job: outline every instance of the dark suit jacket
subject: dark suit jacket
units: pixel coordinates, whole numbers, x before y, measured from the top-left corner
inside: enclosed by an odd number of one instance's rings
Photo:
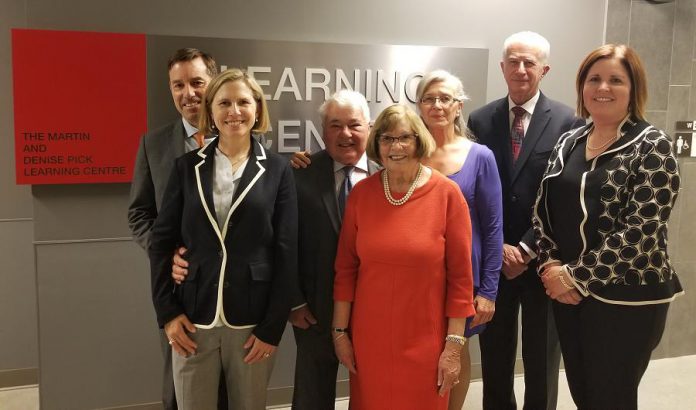
[[[334,263],[341,223],[336,195],[333,160],[326,151],[321,151],[311,156],[312,164],[308,168],[295,170],[295,175],[299,213],[299,244],[298,277],[292,291],[292,299],[291,306],[298,306],[307,302],[310,309],[317,319],[322,330],[329,329],[332,321],[333,309],[333,293]],[[371,174],[377,171],[378,165],[368,160],[368,172]]]
[[[537,191],[551,153],[560,136],[570,129],[584,125],[584,120],[575,117],[573,110],[565,105],[547,98],[541,92],[526,132],[518,159],[513,165],[510,135],[509,108],[507,97],[492,102],[471,113],[468,122],[468,126],[478,141],[493,151],[496,160],[502,186],[504,235],[505,243],[515,245],[521,241],[531,249],[535,249],[534,233],[532,228],[531,217]]]
[[[129,226],[135,240],[143,249],[148,250],[150,232],[162,203],[162,199],[167,182],[176,158],[184,154],[186,131],[180,117],[176,121],[147,133],[141,138],[135,164],[133,181],[131,187],[128,214]]]
[[[216,139],[200,150],[193,151],[177,159],[164,195],[162,207],[152,230],[149,251],[151,266],[153,299],[160,327],[184,312],[193,323],[206,327],[214,322],[218,298],[222,297],[224,315],[228,324],[235,326],[257,324],[253,333],[263,341],[275,345],[280,341],[289,313],[288,289],[297,267],[297,202],[293,175],[287,159],[267,151],[252,137],[250,155],[235,193],[227,225],[219,230],[215,214],[212,190]],[[182,285],[176,287],[171,278],[171,256],[175,248],[180,245],[187,247],[188,275]]]

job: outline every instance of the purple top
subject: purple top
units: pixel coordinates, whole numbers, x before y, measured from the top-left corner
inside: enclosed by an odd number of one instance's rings
[[[465,197],[469,208],[472,228],[472,271],[476,293],[492,301],[496,300],[499,279],[502,263],[503,243],[502,218],[502,191],[496,162],[492,151],[483,145],[473,143],[462,167],[459,171],[449,176],[460,188]]]

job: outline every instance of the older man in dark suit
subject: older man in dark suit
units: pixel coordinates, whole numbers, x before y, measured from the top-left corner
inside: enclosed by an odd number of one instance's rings
[[[203,94],[208,84],[218,71],[214,59],[206,53],[194,48],[185,48],[176,51],[168,62],[169,86],[174,104],[181,117],[171,123],[147,133],[141,139],[136,159],[128,212],[129,226],[136,242],[147,251],[150,241],[150,233],[162,204],[162,197],[175,160],[186,152],[199,148],[203,142],[203,136],[198,133],[199,108],[203,100]],[[166,336],[162,331],[161,338],[164,362],[163,385],[163,402],[165,409],[177,409],[171,366],[171,347]],[[221,394],[221,398],[226,401],[226,394]]]
[[[377,170],[377,165],[368,160],[365,154],[370,118],[369,109],[365,97],[356,91],[341,90],[328,99],[320,108],[322,118],[325,149],[311,156],[311,167],[297,169],[295,173],[299,213],[299,277],[292,294],[293,310],[289,319],[294,327],[297,350],[293,403],[293,410],[321,410],[334,408],[338,361],[335,355],[332,340],[331,324],[333,312],[333,292],[334,262],[345,200],[352,186]],[[310,162],[304,155],[298,154],[293,162],[297,165],[304,165]]]
[[[524,409],[556,409],[558,375],[560,352],[549,299],[536,272],[534,236],[531,225],[531,211],[550,153],[562,133],[583,124],[569,107],[548,98],[539,91],[540,82],[548,72],[549,42],[538,34],[531,32],[519,32],[505,40],[501,68],[508,87],[508,96],[490,103],[470,114],[468,125],[478,140],[492,150],[496,158],[503,191],[504,225],[504,261],[494,317],[480,337],[484,391],[483,398],[483,409],[517,409],[513,387],[520,305],[522,309],[522,351],[525,381]]]

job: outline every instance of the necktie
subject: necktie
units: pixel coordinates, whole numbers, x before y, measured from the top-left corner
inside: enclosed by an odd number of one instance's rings
[[[202,132],[198,132],[192,136],[198,145],[198,147],[203,147],[205,143],[204,135]]]
[[[347,198],[352,188],[352,184],[350,180],[350,177],[354,169],[354,166],[344,166],[343,169],[344,177],[343,181],[339,190],[338,201],[339,209],[341,217],[344,213]]]
[[[513,124],[511,130],[511,143],[513,158],[515,162],[517,160],[521,149],[522,142],[524,138],[524,125],[523,120],[526,110],[520,106],[516,106],[512,108],[514,116]]]

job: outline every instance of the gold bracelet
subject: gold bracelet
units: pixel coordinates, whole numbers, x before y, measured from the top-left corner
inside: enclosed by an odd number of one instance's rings
[[[445,341],[447,342],[451,342],[457,344],[461,346],[465,346],[467,339],[466,337],[461,336],[454,334],[450,334],[446,336]]]
[[[558,276],[559,279],[561,283],[565,288],[569,290],[574,289],[574,287],[567,284],[563,277],[564,273],[564,272],[562,269]]]

